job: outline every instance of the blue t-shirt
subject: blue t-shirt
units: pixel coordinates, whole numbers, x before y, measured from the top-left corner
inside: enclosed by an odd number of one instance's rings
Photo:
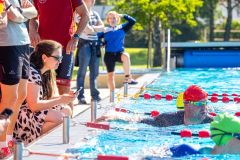
[[[110,52],[117,53],[115,52],[120,52],[124,51],[124,41],[126,32],[129,31],[136,22],[137,21],[133,18],[127,15],[124,15],[124,19],[128,20],[127,21],[126,23],[120,25],[113,28],[114,27],[107,27],[105,33],[101,33],[99,34],[99,38],[104,38],[105,44],[105,50],[107,53]]]

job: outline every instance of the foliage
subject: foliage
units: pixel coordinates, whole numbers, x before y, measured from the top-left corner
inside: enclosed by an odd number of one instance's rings
[[[163,29],[170,28],[171,28],[175,31],[178,32],[178,28],[173,28],[173,26],[177,24],[181,24],[184,20],[188,25],[192,26],[196,26],[197,24],[194,17],[193,13],[195,12],[198,7],[202,6],[202,0],[149,0],[120,0],[116,2],[116,9],[121,12],[130,14],[131,15],[136,18],[139,25],[142,26],[146,26],[148,23],[153,21],[157,16],[160,17],[161,23]]]

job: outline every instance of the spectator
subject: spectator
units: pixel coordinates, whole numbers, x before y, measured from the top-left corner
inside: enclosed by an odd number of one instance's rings
[[[80,35],[85,27],[88,21],[88,14],[87,9],[84,3],[80,0],[63,0],[60,2],[57,0],[48,0],[43,1],[37,0],[33,0],[36,8],[38,10],[39,14],[38,18],[31,19],[29,23],[29,31],[31,42],[34,47],[41,39],[49,39],[54,40],[62,44],[63,48],[63,58],[62,62],[58,68],[56,72],[57,72],[57,83],[59,94],[69,93],[70,89],[70,83],[72,75],[73,68],[74,62],[73,51],[77,48],[78,40],[80,39]],[[81,20],[78,24],[76,32],[74,34],[73,16],[74,10],[80,16]]]
[[[19,114],[17,122],[15,126],[14,135],[15,139],[20,139],[26,144],[30,143],[42,134],[57,125],[61,123],[64,115],[71,115],[71,109],[67,104],[71,102],[75,99],[75,95],[73,93],[65,94],[59,96],[55,96],[55,92],[54,83],[55,77],[53,73],[55,69],[57,69],[62,59],[62,46],[57,42],[49,40],[45,40],[38,43],[31,57],[30,75],[28,80],[27,95],[26,99],[22,105]]]
[[[5,158],[11,154],[10,150],[7,143],[12,141],[12,136],[14,127],[20,107],[26,96],[26,92],[27,82],[29,71],[29,60],[30,54],[29,47],[30,41],[26,26],[24,22],[28,20],[37,16],[37,12],[35,8],[29,0],[18,0],[13,1],[5,0],[5,11],[3,12],[1,17],[7,16],[7,25],[0,27],[0,68],[2,75],[0,87],[2,96],[1,98],[0,109],[1,111],[9,107],[13,112],[13,114],[10,118],[11,123],[4,130],[0,138],[0,159]]]
[[[118,13],[114,11],[109,11],[106,17],[107,22],[109,25],[109,27],[105,28],[105,32],[101,34],[100,33],[100,37],[103,37],[105,42],[105,49],[104,62],[105,62],[108,74],[108,83],[110,90],[110,92],[114,91],[115,87],[114,73],[115,67],[115,63],[118,62],[123,63],[123,67],[125,76],[125,81],[129,84],[137,84],[137,82],[131,78],[130,67],[131,66],[129,54],[124,51],[124,40],[126,32],[130,30],[135,23],[135,19],[127,15],[118,14]],[[119,25],[121,16],[122,17],[127,21],[127,22],[123,24]]]
[[[82,87],[83,88],[80,92],[78,99],[79,104],[87,104],[87,103],[84,96],[84,82],[86,74],[87,68],[89,65],[90,75],[90,90],[92,99],[95,100],[100,101],[101,99],[99,95],[100,94],[98,90],[97,89],[97,83],[96,81],[99,71],[100,47],[100,44],[98,39],[97,32],[103,31],[104,27],[103,23],[100,18],[97,12],[93,11],[93,7],[95,2],[95,0],[84,0],[89,12],[90,19],[88,24],[81,35],[79,36],[81,37],[78,43],[78,48],[76,58],[79,67],[77,77],[77,89],[81,88]]]

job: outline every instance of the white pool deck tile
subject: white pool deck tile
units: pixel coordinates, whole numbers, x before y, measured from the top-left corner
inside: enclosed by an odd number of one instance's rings
[[[81,125],[80,122],[89,122],[91,119],[90,115],[91,115],[90,109],[90,104],[86,105],[76,105],[74,109],[74,113],[75,117],[70,121],[71,125],[70,126],[70,143],[68,144],[63,144],[63,140],[62,136],[63,132],[63,128],[62,125],[61,125],[43,136],[35,142],[26,148],[34,152],[48,153],[59,154],[64,154],[67,148],[71,148],[74,144],[79,143],[86,141],[84,138],[88,135],[92,134],[97,131],[90,128],[88,128],[84,125]],[[144,85],[144,84],[148,84],[150,83],[160,75],[155,73],[154,74],[148,73],[150,74],[146,74],[136,80],[139,82],[138,84],[133,86],[129,84],[128,94],[131,95],[139,91],[140,87]],[[99,89],[100,91],[100,95],[103,99],[98,105],[98,109],[99,107],[100,106],[107,106],[109,103],[109,89]],[[34,155],[34,154],[27,157],[23,157],[23,160],[47,160],[62,159],[59,157],[49,157],[51,156]],[[90,96],[89,89],[86,89],[85,94],[87,102],[90,102]],[[101,110],[97,110],[97,118],[101,115],[104,110],[99,109]],[[123,94],[123,88],[121,88],[115,91]]]

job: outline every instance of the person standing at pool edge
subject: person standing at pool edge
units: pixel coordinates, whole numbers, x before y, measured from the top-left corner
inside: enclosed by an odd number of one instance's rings
[[[81,34],[85,27],[87,23],[89,18],[88,13],[86,6],[82,0],[60,0],[62,1],[54,0],[34,0],[35,6],[39,14],[38,18],[31,19],[29,25],[29,33],[32,45],[34,46],[39,43],[40,39],[47,39],[54,40],[62,44],[63,48],[63,59],[57,70],[56,69],[57,75],[57,82],[59,94],[69,93],[70,89],[70,83],[72,75],[73,68],[74,62],[73,51],[77,48],[77,44]],[[75,10],[81,18],[80,24],[78,23],[76,32],[74,34],[73,27],[73,16]]]
[[[89,12],[90,19],[88,24],[81,35],[80,36],[81,38],[79,39],[78,48],[76,55],[76,60],[77,64],[74,64],[79,67],[77,77],[77,89],[80,89],[82,86],[82,89],[79,94],[78,99],[78,103],[81,104],[87,104],[87,103],[84,96],[84,83],[87,70],[88,65],[89,66],[89,70],[90,76],[89,74],[90,88],[90,93],[93,100],[95,100],[100,101],[101,99],[99,95],[100,94],[97,88],[97,84],[96,80],[99,72],[100,48],[100,44],[98,39],[97,32],[103,31],[104,29],[104,25],[98,13],[93,10],[93,7],[95,3],[95,0],[84,0]]]
[[[124,51],[124,39],[126,34],[132,27],[136,22],[136,20],[128,15],[124,14],[118,14],[118,13],[114,11],[109,11],[106,17],[107,22],[109,25],[109,27],[106,27],[104,33],[100,33],[99,36],[100,38],[104,38],[105,45],[105,49],[104,62],[105,62],[108,74],[108,85],[110,89],[110,93],[111,92],[115,90],[115,82],[114,77],[115,63],[118,62],[123,63],[123,67],[125,76],[125,81],[129,84],[137,84],[137,80],[136,82],[131,76],[130,69],[131,63],[129,54]],[[119,25],[121,19],[119,18],[123,17],[127,22],[123,24]]]

